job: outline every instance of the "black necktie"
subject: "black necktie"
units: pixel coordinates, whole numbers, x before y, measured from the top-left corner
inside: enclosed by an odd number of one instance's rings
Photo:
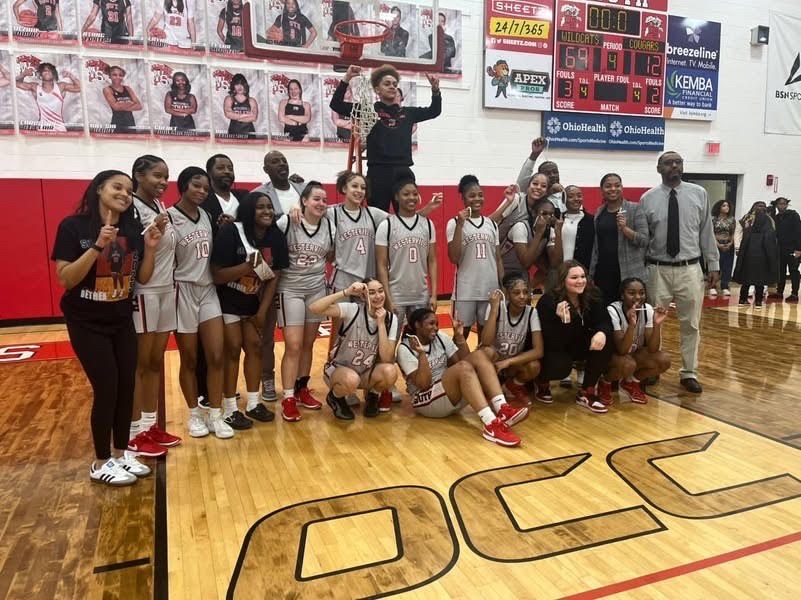
[[[669,197],[668,218],[667,243],[667,253],[672,257],[677,256],[680,250],[679,233],[679,210],[676,189],[671,189]]]

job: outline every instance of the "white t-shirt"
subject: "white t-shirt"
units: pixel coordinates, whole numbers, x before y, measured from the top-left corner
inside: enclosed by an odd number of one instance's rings
[[[282,210],[282,214],[288,214],[290,209],[294,206],[298,206],[300,202],[300,197],[298,193],[291,184],[288,190],[280,190],[274,187],[274,190],[278,198]]]
[[[529,224],[525,221],[520,221],[513,226],[510,232],[509,237],[513,243],[520,243],[527,244],[529,240]],[[547,244],[547,246],[555,246],[555,230],[551,227]]]
[[[645,345],[645,329],[653,329],[653,323],[654,311],[652,306],[646,303],[644,306],[645,311],[638,311],[637,329],[634,336],[631,349],[628,352],[633,352]],[[614,331],[620,331],[625,335],[628,328],[628,322],[622,306],[622,301],[615,301],[607,307],[610,317],[612,325]]]
[[[239,201],[233,193],[230,194],[230,199],[226,201],[223,197],[215,193],[219,203],[222,210],[222,213],[234,217],[236,217],[237,210],[239,206]]]
[[[577,228],[579,223],[584,217],[584,213],[580,212],[576,214],[565,213],[563,216],[564,220],[562,231],[562,240],[563,256],[564,260],[568,260],[573,259],[575,249],[575,244],[577,233]]]

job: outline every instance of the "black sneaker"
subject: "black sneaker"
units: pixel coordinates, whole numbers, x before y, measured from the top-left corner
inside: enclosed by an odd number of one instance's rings
[[[790,303],[798,303],[799,299],[797,294],[790,294],[785,300],[785,302]]]
[[[329,392],[326,397],[326,401],[337,419],[348,420],[354,420],[354,414],[344,398],[335,398],[332,392]]]
[[[257,420],[261,422],[269,422],[273,421],[275,417],[274,413],[261,403],[258,403],[252,410],[246,411],[246,415],[251,418]]]
[[[224,418],[225,423],[229,425],[232,429],[239,430],[243,430],[251,428],[253,425],[253,421],[245,417],[241,411],[237,410]]]
[[[379,413],[379,403],[380,397],[377,393],[373,392],[368,392],[365,396],[365,405],[363,411],[363,416],[369,418],[376,417]]]
[[[203,409],[207,410],[211,409],[211,405],[209,399],[203,396],[199,396],[198,399],[198,406]]]

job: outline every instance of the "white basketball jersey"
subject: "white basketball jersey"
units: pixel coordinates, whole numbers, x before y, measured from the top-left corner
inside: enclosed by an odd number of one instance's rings
[[[193,0],[184,0],[184,12],[180,13],[174,8],[169,11],[164,11],[164,29],[166,36],[165,43],[172,46],[187,48],[191,47],[191,39],[189,35],[187,24],[189,19],[193,17]]]
[[[278,291],[292,291],[304,294],[310,293],[325,286],[326,257],[334,246],[334,235],[333,226],[327,217],[323,217],[315,228],[304,221],[298,224],[291,224],[287,215],[283,215],[277,220],[277,225],[286,236],[289,258],[289,267],[281,272],[278,284]]]
[[[176,281],[190,282],[199,285],[212,285],[212,278],[209,267],[211,251],[213,242],[213,231],[210,216],[204,209],[198,207],[199,215],[197,220],[193,220],[177,207],[173,206],[167,210],[175,230],[177,239],[175,251],[176,263],[174,277]]]
[[[428,255],[432,237],[433,226],[429,219],[419,215],[415,216],[410,227],[400,216],[392,215],[387,219],[387,238],[380,241],[388,247],[389,273],[389,283],[392,300],[398,307],[425,303],[430,295],[427,281],[428,273]]]
[[[525,306],[523,312],[516,318],[512,317],[508,310],[508,304],[504,302],[500,304],[494,346],[500,359],[511,358],[526,350],[527,340],[531,332],[540,330],[540,323],[538,314],[535,308],[531,306]]]
[[[437,332],[429,345],[423,347],[427,357],[431,372],[431,379],[432,385],[440,381],[448,365],[448,357],[457,351],[455,345],[449,337],[441,332]],[[417,370],[419,362],[416,354],[409,345],[408,340],[404,340],[398,347],[397,355],[398,364],[405,377],[408,393],[414,397],[420,390],[408,376]]]
[[[330,352],[329,362],[336,366],[342,366],[351,368],[361,375],[368,371],[378,359],[379,342],[378,329],[378,323],[367,314],[367,309],[365,305],[359,303],[356,307],[356,314],[346,321],[342,321],[336,345]],[[388,313],[389,323],[386,328],[390,339],[392,339],[393,328],[397,323],[397,318],[393,313]]]
[[[495,260],[498,237],[497,225],[490,219],[482,217],[478,219],[466,219],[462,229],[462,249],[460,261],[454,275],[454,285],[452,297],[453,301],[487,301],[490,292],[498,287],[497,265]],[[456,217],[448,225],[448,239],[452,239],[452,233],[455,229],[456,223]]]
[[[356,219],[340,204],[328,209],[336,229],[335,242],[336,247],[334,269],[331,280],[335,282],[336,272],[340,271],[361,280],[367,277],[375,277],[375,237],[378,224],[387,218],[387,214],[379,210],[361,206]]]
[[[135,293],[160,293],[168,291],[174,287],[175,250],[177,241],[177,235],[171,221],[168,219],[165,230],[156,249],[154,271],[147,284],[135,283]],[[134,194],[133,199],[134,206],[144,229],[150,226],[163,209],[157,201],[157,211]]]

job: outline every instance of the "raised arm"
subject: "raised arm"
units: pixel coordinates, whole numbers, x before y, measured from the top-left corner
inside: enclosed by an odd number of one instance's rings
[[[503,293],[499,290],[495,290],[489,294],[489,312],[484,326],[481,331],[480,341],[481,345],[490,348],[494,347],[497,331],[497,323],[499,315],[501,303],[504,299]]]
[[[344,118],[350,117],[353,106],[353,103],[344,101],[344,98],[348,88],[350,80],[361,73],[361,66],[350,65],[343,78],[337,87],[332,97],[329,105],[332,110]]]
[[[462,238],[464,223],[470,214],[470,208],[465,208],[457,213],[456,217],[450,221],[447,226],[449,230],[452,228],[452,236],[448,243],[448,257],[451,263],[458,266],[461,259],[462,249]]]
[[[15,80],[15,84],[17,88],[24,91],[28,91],[35,95],[38,84],[34,82],[25,82],[24,80],[25,78],[34,74],[34,69],[29,67],[16,76]]]
[[[412,123],[420,122],[436,118],[441,114],[442,106],[442,99],[439,87],[439,79],[432,74],[426,73],[428,80],[431,85],[431,101],[429,107],[411,107],[403,109],[410,118]]]
[[[518,175],[517,181],[519,188],[525,192],[528,183],[534,171],[534,167],[538,158],[547,145],[547,143],[544,137],[538,137],[531,142],[531,152],[524,162]]]
[[[78,93],[80,92],[80,80],[75,77],[72,73],[68,71],[64,71],[63,75],[70,83],[59,82],[58,85],[61,90],[62,94],[67,92]]]
[[[518,242],[514,242],[514,249],[519,260],[522,266],[526,269],[530,268],[539,258],[543,251],[542,241],[544,237],[546,225],[544,219],[538,216],[536,220],[532,237],[528,243]],[[513,229],[521,226],[528,227],[528,223],[522,222],[514,225]]]

